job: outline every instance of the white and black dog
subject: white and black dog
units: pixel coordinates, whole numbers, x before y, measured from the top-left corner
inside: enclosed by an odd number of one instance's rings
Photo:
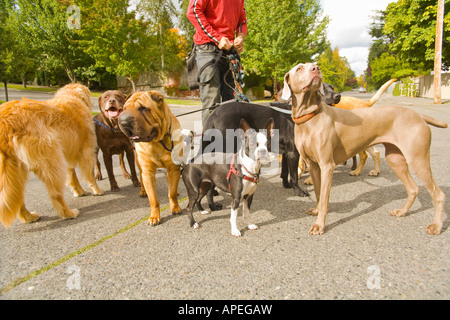
[[[187,189],[189,200],[187,209],[191,227],[198,228],[199,226],[193,217],[193,207],[197,204],[198,209],[204,214],[208,212],[203,209],[201,205],[201,199],[211,190],[212,184],[230,194],[232,198],[230,224],[231,222],[231,232],[233,236],[239,237],[241,234],[236,224],[237,215],[241,199],[243,199],[243,216],[245,220],[248,216],[254,193],[258,184],[261,165],[265,165],[270,163],[270,158],[267,146],[271,144],[271,137],[273,133],[274,123],[273,119],[269,119],[265,127],[267,131],[267,135],[262,132],[257,132],[251,128],[245,119],[241,119],[241,125],[240,127],[243,131],[240,137],[242,140],[241,146],[237,153],[225,153],[219,152],[203,154],[185,167],[182,173],[182,178]],[[254,224],[248,222],[247,227],[252,230],[259,228]],[[208,198],[208,202],[212,201],[212,193]]]

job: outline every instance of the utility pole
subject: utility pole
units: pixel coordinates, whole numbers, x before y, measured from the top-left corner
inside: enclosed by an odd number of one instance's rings
[[[434,104],[441,104],[441,79],[442,57],[443,30],[444,16],[444,0],[438,0],[437,20],[436,29],[435,53],[434,76]]]

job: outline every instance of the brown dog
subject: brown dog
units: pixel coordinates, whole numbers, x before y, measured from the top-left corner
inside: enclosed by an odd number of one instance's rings
[[[100,112],[94,116],[95,128],[98,148],[96,149],[97,163],[97,172],[96,179],[101,180],[102,178],[100,164],[98,160],[98,154],[99,148],[102,152],[104,162],[110,183],[111,191],[116,192],[121,191],[115,179],[113,169],[113,161],[112,156],[118,153],[123,176],[127,179],[131,178],[134,186],[139,188],[140,184],[136,172],[134,148],[130,140],[120,129],[118,123],[118,118],[123,109],[126,97],[122,92],[115,90],[108,90],[99,97],[98,101]],[[126,170],[124,162],[124,154],[125,152],[129,164],[131,175]]]
[[[385,153],[387,162],[405,186],[408,196],[403,208],[391,210],[391,215],[398,216],[406,216],[418,193],[419,189],[409,173],[408,165],[410,165],[417,176],[423,181],[433,200],[435,208],[433,223],[426,228],[426,232],[434,235],[440,233],[443,228],[445,195],[437,185],[433,178],[430,166],[430,155],[431,131],[427,123],[439,127],[446,128],[447,124],[439,120],[419,114],[409,109],[397,107],[379,107],[375,110],[370,108],[364,108],[353,110],[345,110],[328,106],[322,102],[319,92],[322,82],[322,75],[318,66],[310,63],[297,65],[285,75],[283,95],[283,99],[287,99],[292,95],[292,116],[295,123],[295,143],[302,157],[308,162],[316,196],[318,202],[316,208],[309,210],[309,214],[318,215],[315,223],[310,230],[309,234],[323,234],[325,227],[325,220],[327,212],[333,172],[337,164],[343,162],[357,153],[375,144],[383,144],[386,148]]]
[[[156,186],[156,168],[167,168],[167,178],[169,189],[169,203],[172,214],[177,214],[181,213],[181,208],[178,203],[177,196],[178,186],[181,172],[180,167],[173,163],[171,152],[177,144],[184,141],[180,133],[179,139],[174,139],[174,132],[181,132],[180,124],[176,117],[172,114],[169,107],[160,93],[155,91],[150,91],[146,92],[135,92],[126,102],[124,106],[124,110],[119,117],[119,125],[122,131],[131,139],[136,142],[136,149],[138,161],[140,165],[142,174],[142,182],[149,199],[151,211],[148,223],[152,225],[160,224],[160,212],[159,203]]]
[[[93,195],[100,195],[104,192],[98,188],[94,175],[95,157],[95,135],[91,112],[92,104],[88,88],[78,84],[70,84],[59,90],[53,99],[46,102],[33,101],[25,98],[21,101],[11,101],[0,106],[0,219],[4,226],[8,227],[18,215],[21,222],[32,222],[38,220],[40,215],[27,211],[24,202],[24,191],[28,173],[32,171],[43,181],[46,186],[54,208],[62,218],[75,218],[79,214],[77,209],[70,210],[64,200],[64,189],[66,178],[75,196],[80,196],[86,194],[78,181],[74,168],[78,164],[82,175],[88,183]]]

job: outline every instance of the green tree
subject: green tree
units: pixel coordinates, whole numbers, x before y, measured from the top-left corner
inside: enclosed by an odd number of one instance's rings
[[[7,84],[11,77],[12,73],[12,67],[11,63],[13,59],[13,52],[12,48],[14,43],[11,35],[11,31],[9,27],[6,22],[7,22],[9,14],[8,15],[8,10],[12,4],[5,1],[6,2],[0,2],[0,81],[4,84],[5,92],[5,100],[8,101],[8,89]]]
[[[409,62],[413,64],[424,62],[427,69],[433,69],[434,63],[435,36],[436,28],[437,6],[437,1],[433,0],[398,0],[400,1],[390,3],[386,9],[385,25],[383,30],[384,34],[394,39],[392,44],[389,47],[391,51],[398,54],[399,59]],[[444,25],[444,32],[442,56],[442,61],[443,69],[450,68],[450,0],[445,0]]]
[[[286,72],[296,64],[302,62],[309,62],[326,48],[327,43],[325,31],[329,21],[328,17],[323,17],[319,0],[287,0],[283,1],[275,0],[246,0],[245,5],[247,11],[248,29],[248,35],[245,42],[245,50],[242,56],[243,66],[246,71],[263,77],[268,75],[272,81],[274,92],[277,92],[279,86],[282,82]]]
[[[81,65],[85,65],[90,63],[90,58],[75,44],[76,34],[73,29],[69,28],[67,22],[69,16],[67,12],[68,4],[63,1],[45,0],[15,0],[13,10],[10,10],[10,16],[15,26],[15,32],[28,47],[31,50],[35,50],[36,53],[35,58],[43,70],[54,70],[63,69],[72,83],[76,81],[75,69]]]
[[[381,86],[390,79],[395,78],[400,79],[419,75],[425,73],[424,64],[417,64],[413,67],[409,62],[398,59],[395,55],[385,52],[380,57],[373,60],[371,64],[372,71],[372,75],[371,79],[370,86],[373,89],[379,88]]]
[[[328,83],[336,87],[338,91],[344,91],[349,81],[355,77],[355,75],[350,66],[346,58],[339,55],[339,49],[336,47],[333,51],[329,46],[319,57],[317,63],[321,69],[323,77],[323,81]]]
[[[143,18],[136,18],[136,11],[129,11],[129,0],[80,0],[76,2],[80,7],[83,13],[82,20],[82,27],[78,31],[80,38],[78,42],[82,49],[95,60],[95,66],[104,68],[110,73],[126,77],[130,81],[133,91],[136,91],[135,79],[141,71],[154,70],[160,70],[160,66],[154,57],[159,56],[159,42],[156,34],[151,32],[148,22],[145,22]]]
[[[180,74],[185,67],[185,59],[187,55],[187,45],[186,37],[180,34],[180,32],[175,27],[175,21],[180,16],[180,12],[178,12],[173,0],[141,0],[138,7],[139,9],[139,13],[143,15],[148,23],[153,33],[157,34],[160,46],[160,58],[161,70],[168,73],[176,73]]]

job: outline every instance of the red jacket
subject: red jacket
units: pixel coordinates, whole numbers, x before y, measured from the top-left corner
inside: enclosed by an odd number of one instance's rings
[[[244,0],[190,0],[189,6],[187,12],[187,16],[196,29],[196,33],[194,36],[194,42],[197,44],[203,44],[211,42],[218,44],[223,36],[227,37],[231,41],[235,40],[235,36],[239,31],[247,35],[247,28],[246,13],[244,7]]]

